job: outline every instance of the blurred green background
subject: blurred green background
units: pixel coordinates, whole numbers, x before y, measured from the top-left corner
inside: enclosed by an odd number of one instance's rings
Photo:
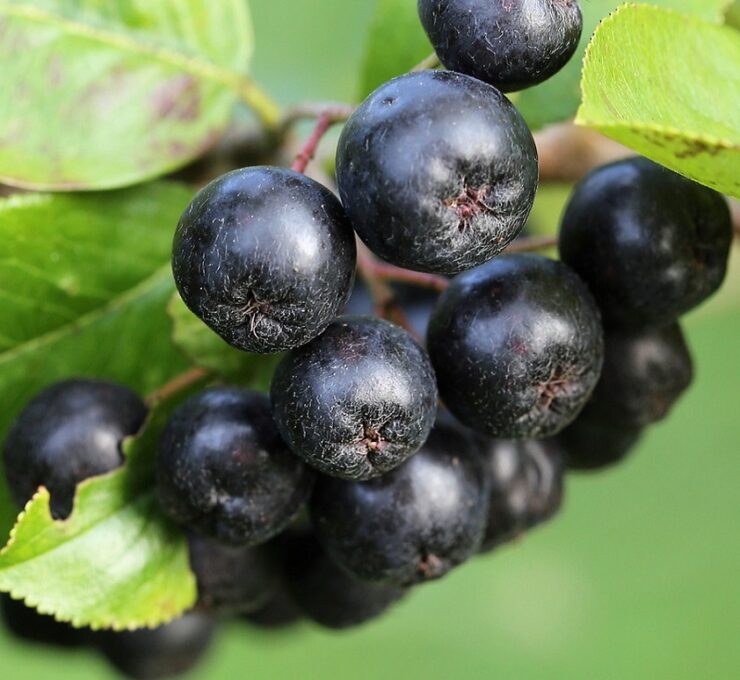
[[[740,519],[738,485],[740,481],[740,249],[736,248],[729,282],[716,298],[685,321],[696,364],[696,383],[666,423],[652,429],[626,464],[604,474],[569,478],[565,508],[557,520],[514,545],[468,564],[441,582],[421,588],[384,619],[351,632],[333,635],[306,624],[286,634],[268,635],[237,623],[227,625],[205,663],[189,678],[231,678],[424,678],[428,680],[485,678],[740,678]],[[364,29],[372,11],[373,0],[293,2],[251,0],[258,40],[253,75],[284,103],[310,99],[352,100],[355,96]],[[0,667],[15,680],[47,678],[101,679],[112,677],[106,665],[91,652],[58,653],[12,641],[0,636]],[[556,223],[563,192],[544,193],[535,217],[540,225]]]

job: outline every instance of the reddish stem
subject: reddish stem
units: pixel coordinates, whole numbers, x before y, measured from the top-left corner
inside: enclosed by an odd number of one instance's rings
[[[147,396],[146,401],[147,405],[151,407],[160,402],[165,401],[175,396],[182,391],[191,387],[206,379],[209,375],[209,371],[201,367],[194,367],[177,376],[170,381]]]
[[[312,132],[297,155],[292,165],[292,169],[296,172],[300,173],[304,173],[309,163],[314,157],[321,140],[332,124],[332,119],[328,113],[324,112],[319,115],[317,122]]]

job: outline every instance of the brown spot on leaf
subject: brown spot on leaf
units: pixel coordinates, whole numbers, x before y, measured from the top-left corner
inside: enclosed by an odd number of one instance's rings
[[[155,119],[158,123],[162,119],[173,119],[181,121],[191,121],[197,119],[200,114],[201,106],[201,93],[199,84],[193,76],[188,74],[182,74],[166,80],[157,87],[152,96],[152,106]]]
[[[678,159],[685,159],[694,157],[704,153],[712,156],[716,155],[721,151],[718,147],[702,140],[695,139],[693,140],[680,140],[684,147],[684,148],[675,152],[675,157]]]

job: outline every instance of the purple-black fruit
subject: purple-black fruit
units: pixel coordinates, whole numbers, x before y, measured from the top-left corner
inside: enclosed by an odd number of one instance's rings
[[[293,451],[311,465],[326,474],[347,479],[363,480],[378,476],[396,467],[416,452],[426,439],[433,424],[436,410],[437,393],[433,370],[427,354],[406,331],[386,321],[373,318],[347,316],[335,320],[320,337],[287,355],[278,366],[273,377],[271,395],[275,421],[281,434]]]
[[[624,460],[637,444],[642,434],[642,428],[626,427],[616,424],[588,418],[585,413],[558,435],[557,440],[565,452],[566,464],[569,469],[587,471],[608,468]]]
[[[264,546],[250,547],[240,547],[224,545],[217,541],[192,533],[189,537],[189,549],[190,565],[197,581],[199,610],[219,614],[243,614],[257,611],[267,604],[278,589],[279,584],[275,561]]]
[[[198,614],[187,614],[182,617],[155,629],[143,629],[121,632],[105,631],[93,634],[92,640],[112,665],[125,676],[139,680],[152,680],[179,675],[192,669],[202,658],[211,644],[216,628],[215,622],[209,617]]]
[[[407,586],[441,577],[476,553],[480,547],[487,521],[489,486],[480,457],[472,450],[469,440],[454,430],[436,427],[419,452],[398,468],[381,477],[363,482],[350,482],[328,477],[319,478],[309,507],[317,536],[330,557],[342,568],[358,578],[402,586]]]
[[[562,258],[588,285],[601,309],[605,326],[637,328],[669,324],[713,294],[721,285],[725,277],[732,238],[731,216],[727,202],[720,193],[696,183],[644,158],[630,158],[598,168],[585,177],[577,186],[563,216],[560,234],[560,253]]]
[[[49,489],[51,514],[55,519],[64,519],[71,513],[77,484],[90,477],[107,473],[123,464],[122,442],[127,437],[135,435],[143,425],[147,415],[147,407],[138,395],[124,386],[98,380],[73,379],[56,383],[45,389],[30,401],[20,414],[8,433],[4,447],[5,472],[16,504],[23,507],[41,485]]]
[[[375,253],[392,264],[420,271],[454,274],[483,263],[501,252],[520,232],[531,210],[538,181],[537,153],[532,136],[520,114],[498,90],[475,79],[457,73],[428,71],[405,75],[388,82],[371,94],[347,122],[337,148],[337,182],[340,196],[355,231]]]
[[[283,557],[287,587],[294,601],[309,619],[324,627],[337,630],[355,627],[378,617],[407,594],[407,590],[393,585],[358,579],[337,566],[321,547],[311,531],[288,533],[283,542]]]
[[[197,194],[179,222],[173,243],[172,264],[176,285],[185,304],[210,327],[235,347],[252,352],[272,353],[300,346],[319,334],[342,309],[351,291],[356,257],[354,236],[341,204],[328,189],[301,174],[280,168],[252,167],[231,172],[213,181]]]
[[[679,324],[675,323],[664,327],[633,330],[610,330],[605,335],[605,359],[600,379],[583,412],[584,417],[627,428],[641,428],[663,419],[693,380],[693,366],[691,357]]]
[[[21,601],[12,599],[7,595],[3,594],[0,598],[0,612],[2,616],[2,620],[8,630],[19,639],[29,642],[64,648],[76,648],[82,646],[86,643],[87,630],[73,628],[70,624],[57,621],[50,615],[41,614],[33,608],[27,606]]]
[[[420,19],[441,62],[449,69],[470,75],[493,85],[505,92],[519,90],[538,84],[558,72],[573,56],[578,45],[582,30],[582,16],[577,0],[417,0]]]
[[[552,518],[560,508],[563,495],[565,462],[562,450],[554,439],[526,440],[506,440],[480,439],[480,450],[490,481],[490,502],[487,526],[482,549],[487,550],[517,538],[526,531]]]
[[[440,298],[432,317],[427,337],[427,345],[436,373],[441,397],[452,413],[468,427],[496,438],[540,438],[553,435],[573,421],[588,399],[599,377],[603,358],[603,336],[598,309],[584,283],[564,264],[541,256],[521,254],[503,256],[476,269],[456,277]]]
[[[174,412],[161,436],[158,461],[158,479],[160,502],[167,514],[177,522],[224,543],[236,545],[256,545],[265,542],[285,529],[297,515],[310,494],[314,473],[297,457],[293,455],[280,437],[273,420],[267,395],[235,388],[221,387],[208,390],[189,399]]]

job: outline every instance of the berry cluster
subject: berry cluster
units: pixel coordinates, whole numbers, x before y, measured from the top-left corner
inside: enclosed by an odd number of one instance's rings
[[[502,254],[528,221],[538,182],[538,156],[531,133],[503,92],[528,87],[554,74],[573,54],[582,26],[576,0],[506,1],[419,0],[420,17],[447,71],[422,71],[396,78],[371,94],[346,123],[337,148],[336,178],[339,197],[301,173],[273,167],[239,169],[213,181],[196,196],[182,217],[173,240],[172,266],[179,293],[189,308],[232,346],[254,353],[286,352],[275,372],[269,396],[233,386],[214,386],[190,398],[174,411],[160,439],[157,486],[162,509],[188,530],[191,565],[198,581],[198,611],[155,631],[91,634],[94,642],[116,666],[135,677],[153,677],[185,669],[207,647],[214,625],[204,614],[239,615],[262,627],[284,626],[303,616],[330,628],[347,628],[377,616],[421,583],[437,579],[476,554],[504,543],[551,517],[561,505],[565,468],[598,468],[622,458],[645,427],[663,417],[692,380],[692,364],[677,318],[710,296],[723,281],[732,234],[728,207],[720,195],[643,159],[631,159],[598,169],[578,185],[562,220],[559,261],[532,254]],[[125,387],[81,378],[56,384],[41,393],[24,409],[5,441],[5,470],[15,499],[22,507],[41,484],[50,490],[53,517],[66,518],[72,510],[76,483],[122,465],[121,440],[138,432],[148,413],[143,401]],[[357,256],[355,234],[388,265],[451,279],[442,294],[392,287],[413,320],[412,329],[427,335],[424,348],[407,329],[368,314],[368,290],[354,281]],[[6,601],[6,617],[22,631],[24,608]]]

